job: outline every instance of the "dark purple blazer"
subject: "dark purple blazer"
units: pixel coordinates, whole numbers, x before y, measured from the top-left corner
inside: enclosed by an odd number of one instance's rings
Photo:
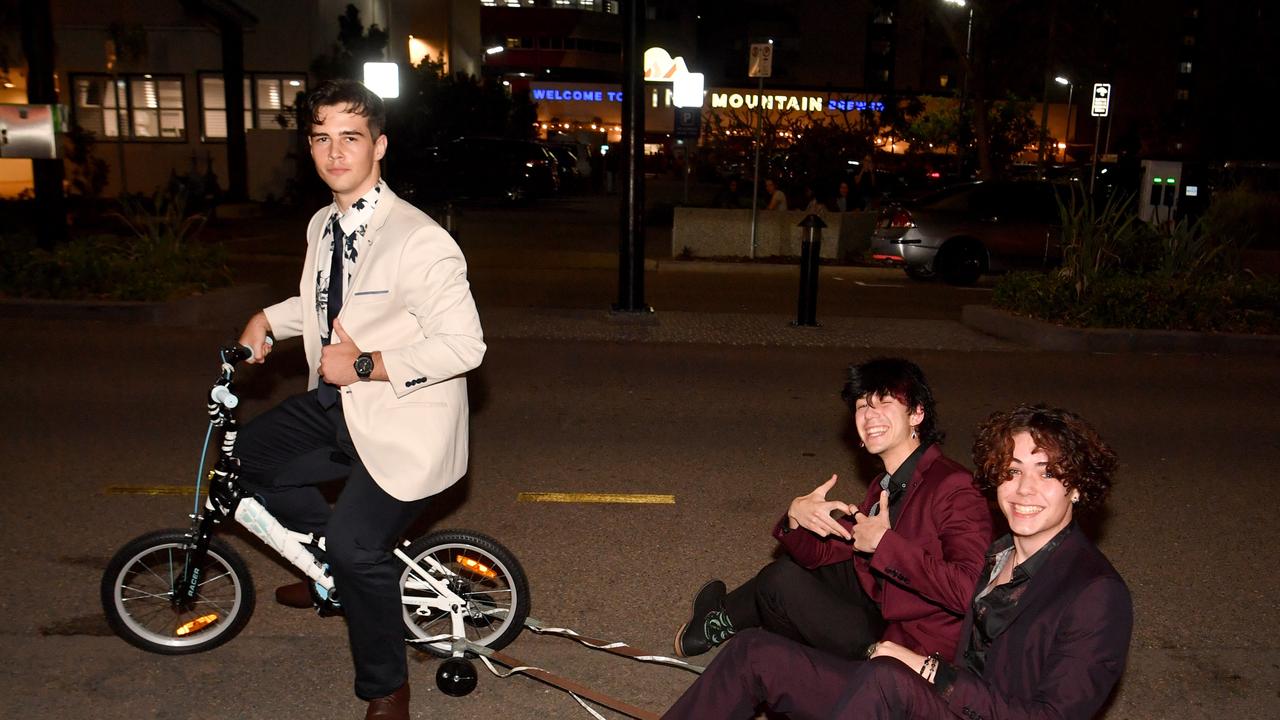
[[[1079,528],[1074,528],[1030,581],[1030,586],[1018,604],[1015,620],[987,648],[984,673],[980,676],[963,669],[942,697],[953,712],[964,718],[1084,720],[1093,717],[1106,699],[1124,670],[1133,622],[1132,602],[1127,587],[1113,566]],[[957,664],[963,665],[973,621],[972,610],[967,611],[957,654]]]
[[[887,627],[882,637],[924,654],[939,652],[950,660],[992,536],[990,512],[969,471],[944,455],[934,444],[921,455],[907,489],[898,519],[871,555],[854,552],[852,543],[837,537],[823,538],[804,530],[781,533],[788,522],[784,514],[773,533],[796,562],[807,569],[852,560],[861,586],[879,605]],[[874,483],[860,507],[864,514],[880,498],[881,488]],[[840,519],[847,528],[853,522]]]

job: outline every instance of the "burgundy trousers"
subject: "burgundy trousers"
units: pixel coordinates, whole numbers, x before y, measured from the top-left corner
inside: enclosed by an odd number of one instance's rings
[[[869,661],[846,660],[753,627],[736,634],[725,646],[698,679],[663,716],[663,720],[750,720],[763,710],[794,720],[930,720],[953,717],[944,702],[919,675],[896,659],[880,658]]]

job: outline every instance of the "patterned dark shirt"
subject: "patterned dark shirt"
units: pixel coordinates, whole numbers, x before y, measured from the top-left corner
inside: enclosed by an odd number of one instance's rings
[[[973,601],[973,627],[968,646],[963,655],[963,663],[976,674],[982,675],[986,660],[986,652],[995,638],[1005,631],[1015,616],[1018,603],[1029,587],[1035,574],[1047,561],[1066,536],[1076,528],[1072,521],[1032,556],[1013,568],[1010,581],[1001,585],[992,585],[1007,564],[1013,560],[1014,551],[1012,537],[1007,535],[996,542],[987,556],[987,572],[983,574],[985,582],[982,590],[977,593]]]
[[[328,307],[328,291],[330,284],[330,270],[336,241],[340,242],[343,254],[344,276],[342,286],[345,295],[350,291],[351,279],[355,275],[360,249],[359,242],[365,235],[367,226],[372,217],[378,201],[387,185],[381,178],[372,189],[353,203],[347,213],[342,213],[336,201],[331,206],[320,240],[320,245],[316,254],[316,310],[323,339],[327,340],[329,334]],[[339,237],[335,237],[334,227],[338,228]]]

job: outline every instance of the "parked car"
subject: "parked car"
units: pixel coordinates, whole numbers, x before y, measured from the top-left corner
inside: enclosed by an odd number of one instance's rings
[[[952,284],[971,285],[983,274],[1026,265],[1045,267],[1060,260],[1060,227],[1059,198],[1068,201],[1069,186],[1045,181],[990,181],[966,183],[950,187],[911,203],[892,204],[881,211],[871,241],[873,260],[883,263],[903,267],[910,277],[920,280],[937,276]]]
[[[467,137],[457,139],[426,151],[424,161],[414,169],[412,181],[416,198],[421,201],[496,198],[516,202],[555,194],[560,188],[560,174],[558,160],[546,145],[530,141],[496,138]]]

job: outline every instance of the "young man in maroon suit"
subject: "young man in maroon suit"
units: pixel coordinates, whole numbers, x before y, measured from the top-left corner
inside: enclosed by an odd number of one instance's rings
[[[886,638],[923,654],[954,652],[964,611],[983,563],[983,552],[992,537],[989,507],[964,467],[942,455],[933,394],[919,366],[903,359],[883,358],[852,366],[842,395],[851,410],[862,445],[884,463],[885,471],[859,506],[826,499],[837,480],[835,475],[812,492],[794,500],[773,531],[788,553],[731,593],[719,579],[706,584],[695,597],[693,617],[676,633],[676,653],[684,657],[701,654],[745,628],[760,627],[842,657],[861,658],[874,641]]]

